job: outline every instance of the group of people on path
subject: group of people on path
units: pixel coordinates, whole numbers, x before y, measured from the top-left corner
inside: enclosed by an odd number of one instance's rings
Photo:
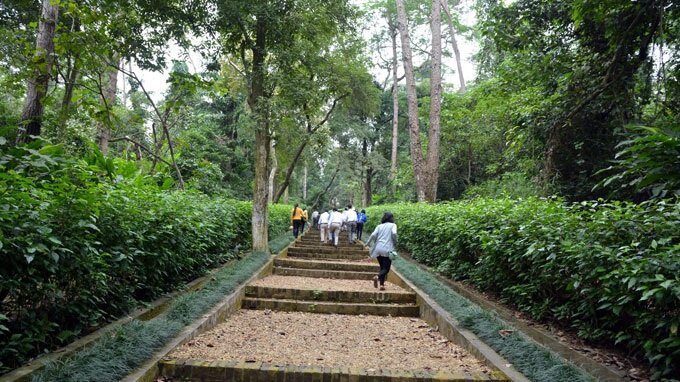
[[[363,227],[367,221],[368,217],[363,209],[358,214],[350,203],[344,211],[339,211],[337,207],[319,212],[315,210],[312,214],[312,224],[319,229],[321,243],[334,245],[337,249],[340,232],[343,228],[347,230],[350,244],[362,239]],[[365,244],[370,248],[369,259],[377,259],[380,266],[380,271],[372,280],[374,287],[385,291],[385,279],[390,270],[392,261],[389,254],[396,251],[397,239],[397,227],[395,223],[393,213],[385,212],[379,225],[375,229]],[[307,210],[300,208],[296,203],[292,211],[293,233],[296,239],[303,231],[307,219]]]

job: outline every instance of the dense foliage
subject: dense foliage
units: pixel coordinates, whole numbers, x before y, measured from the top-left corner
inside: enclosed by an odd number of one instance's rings
[[[146,301],[203,273],[209,268],[228,260],[250,245],[250,203],[216,197],[212,198],[196,192],[163,191],[172,183],[172,179],[140,176],[134,162],[106,160],[96,151],[81,160],[64,155],[60,147],[35,142],[30,145],[0,151],[0,255],[3,259],[0,271],[0,359],[2,370],[18,366],[30,356],[66,343],[97,326],[102,322],[127,312],[140,301]],[[275,236],[289,227],[289,206],[278,206],[272,210],[270,229]]]
[[[642,204],[589,202],[569,204],[556,200],[475,199],[471,201],[435,205],[401,204],[369,208],[371,228],[386,209],[394,213],[399,229],[399,244],[410,252],[415,259],[454,279],[464,279],[484,290],[497,294],[502,300],[539,319],[559,321],[587,340],[617,344],[645,357],[659,375],[678,375],[680,362],[680,338],[677,333],[680,322],[680,213],[680,204],[661,201]]]

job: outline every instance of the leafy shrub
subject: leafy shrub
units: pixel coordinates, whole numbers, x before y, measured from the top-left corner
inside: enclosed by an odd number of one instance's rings
[[[680,196],[680,126],[674,126],[666,128],[639,126],[627,126],[627,133],[628,137],[617,145],[618,151],[613,165],[599,172],[611,175],[595,187],[606,187],[611,184],[620,187],[624,190],[632,190],[639,193],[647,193],[656,198],[663,198],[673,195],[677,197]],[[619,188],[614,192],[621,193]]]
[[[680,319],[680,203],[665,201],[648,202],[643,204],[590,202],[567,204],[557,200],[532,200],[482,199],[434,205],[416,204],[401,204],[372,207],[366,212],[376,218],[369,220],[369,233],[385,210],[393,212],[399,228],[399,244],[411,252],[415,259],[455,279],[465,279],[484,290],[495,293],[507,302],[539,319],[559,321],[575,330],[585,339],[618,344],[646,357],[658,375],[678,375],[680,362],[680,338],[677,333]]]
[[[250,203],[206,196],[197,192],[163,191],[168,182],[141,176],[126,165],[104,158],[96,152],[81,161],[65,156],[61,147],[35,142],[29,145],[0,151],[0,312],[0,372],[19,366],[30,357],[57,346],[63,345],[108,320],[127,312],[141,301],[148,301],[217,265],[226,261],[250,245]],[[270,231],[275,234],[288,229],[288,207],[272,208]]]

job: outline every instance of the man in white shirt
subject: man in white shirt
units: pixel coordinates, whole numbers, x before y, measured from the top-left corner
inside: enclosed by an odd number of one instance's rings
[[[334,246],[337,247],[338,243],[340,230],[344,221],[342,213],[338,212],[337,208],[333,208],[333,212],[331,212],[329,220],[329,224],[330,232]]]
[[[344,222],[347,227],[349,242],[353,244],[355,242],[355,238],[357,219],[357,212],[353,209],[351,203],[343,214]]]
[[[329,212],[324,210],[320,215],[318,219],[318,223],[320,232],[320,237],[321,243],[327,243],[330,237],[329,236],[329,222],[330,216]]]

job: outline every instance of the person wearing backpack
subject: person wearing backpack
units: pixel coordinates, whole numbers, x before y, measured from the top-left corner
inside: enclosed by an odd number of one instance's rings
[[[357,230],[356,235],[357,239],[361,240],[362,239],[362,235],[364,223],[368,222],[367,221],[367,216],[364,209],[362,209],[360,213],[357,214]]]

